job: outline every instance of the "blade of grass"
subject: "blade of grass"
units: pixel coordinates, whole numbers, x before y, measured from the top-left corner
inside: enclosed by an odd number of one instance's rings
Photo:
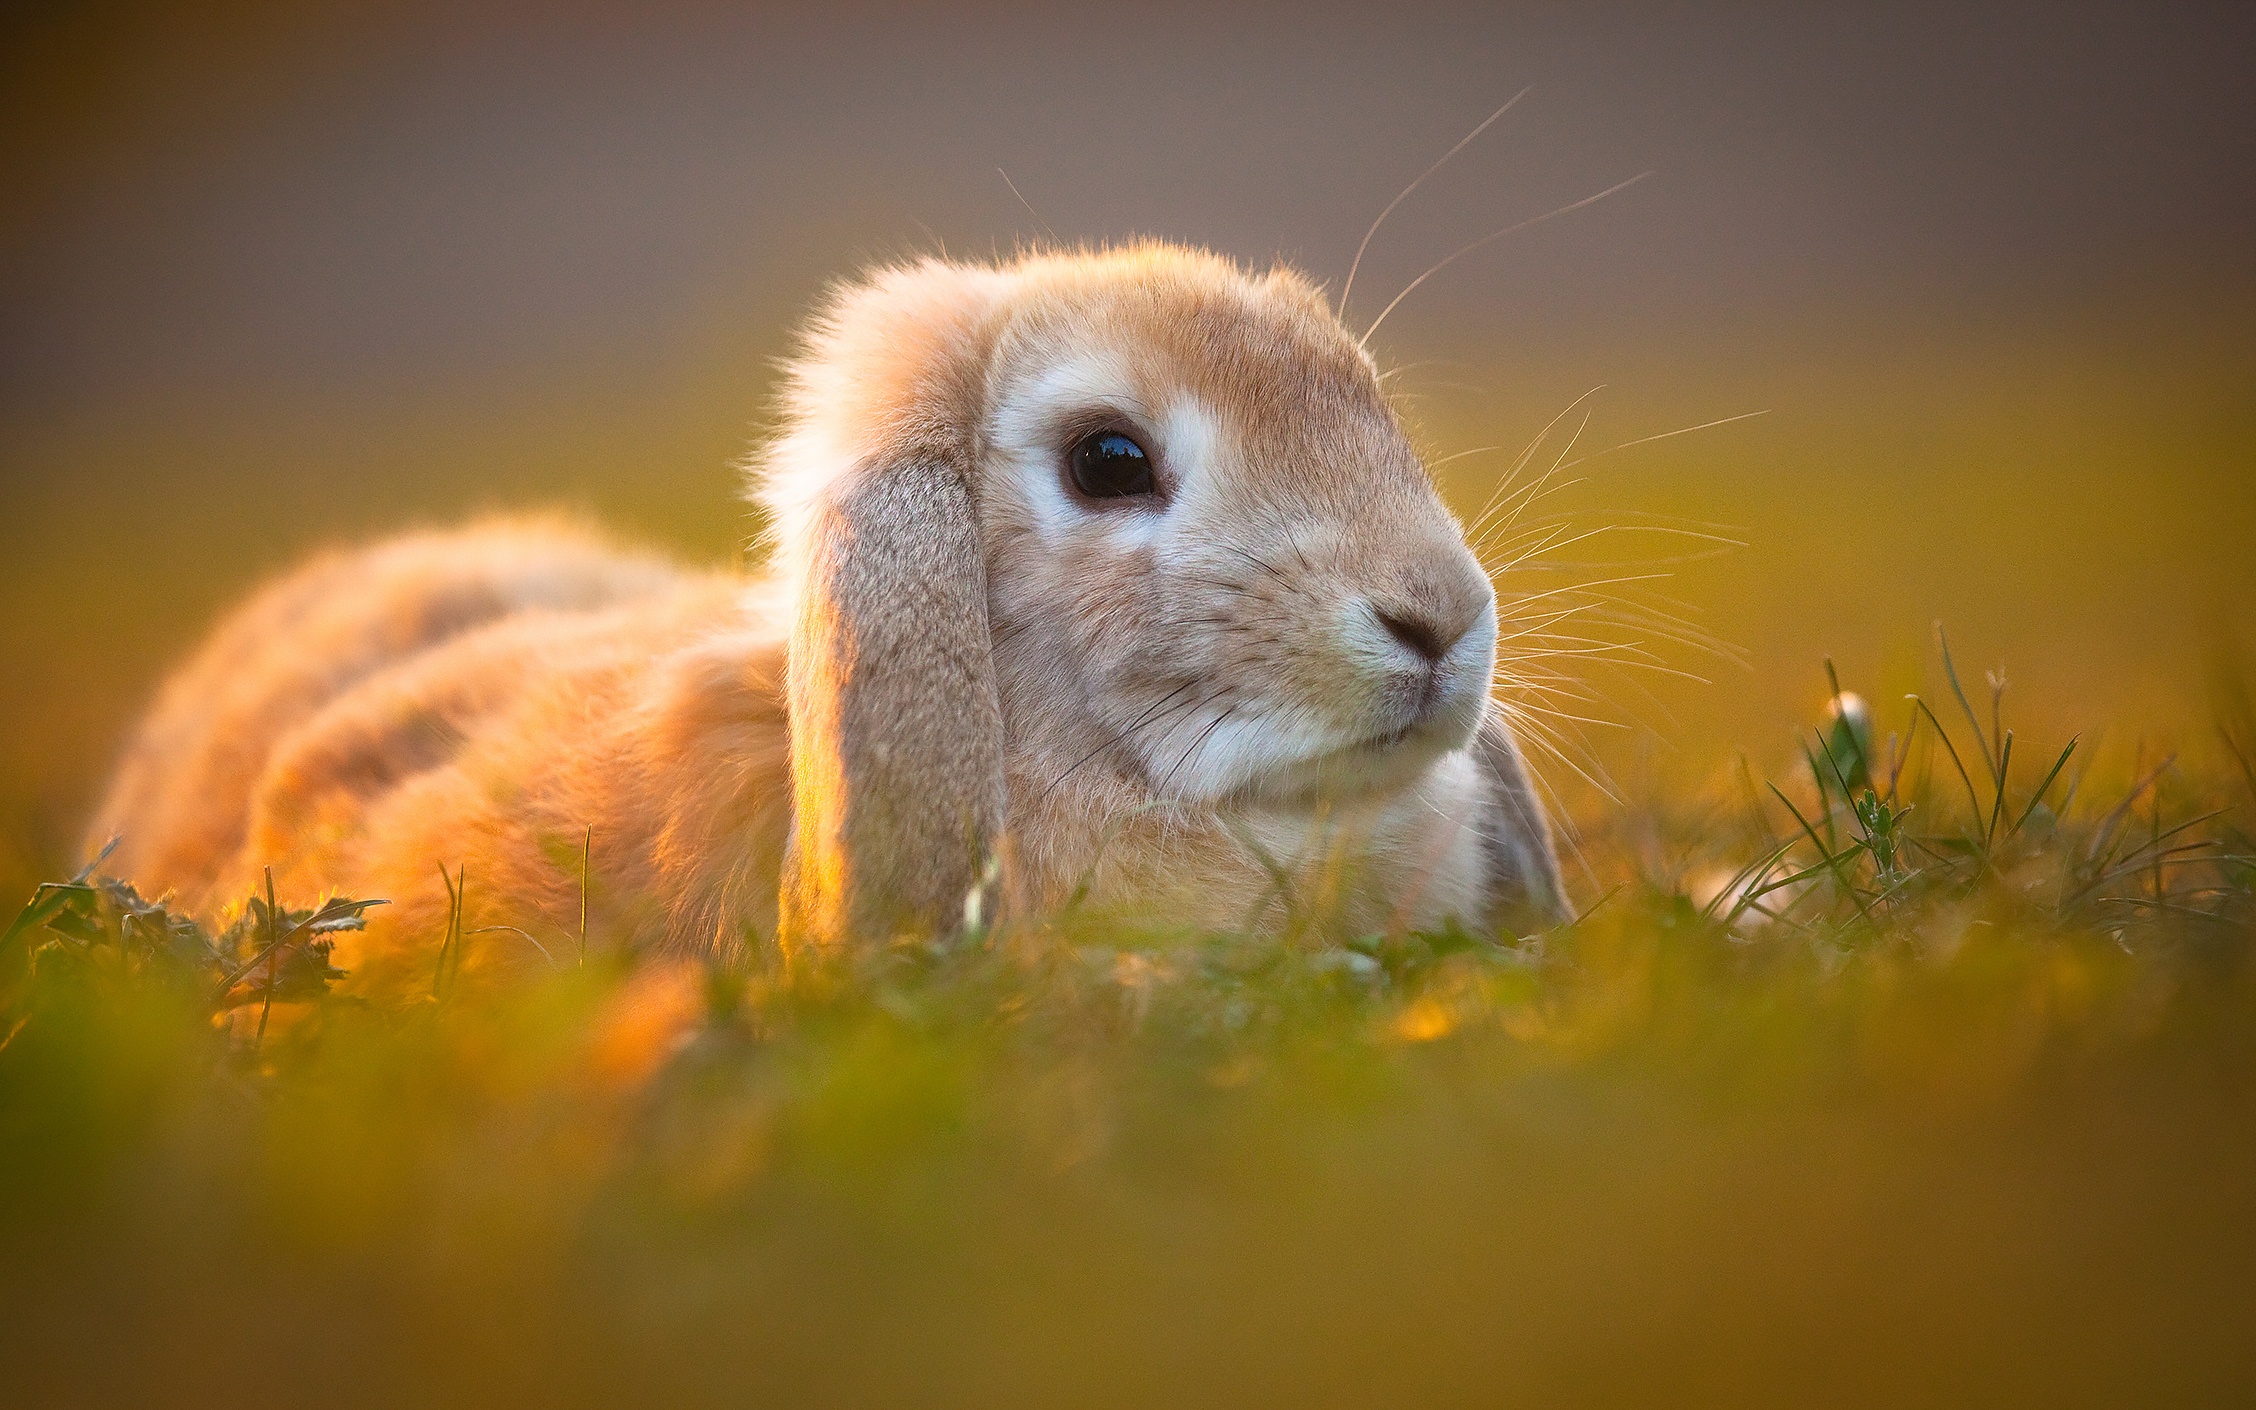
[[[2177,914],[2213,922],[2224,921],[2224,916],[2178,903],[2137,896],[2095,898],[2094,904],[2119,904]]]
[[[2227,810],[2218,809],[2197,816],[2154,835],[2148,843],[2113,861],[2118,869],[2143,865],[2147,857],[2154,855],[2170,855],[2190,849],[2222,846],[2221,841],[2212,838],[2165,849],[2161,845],[2198,825],[2224,815]]]
[[[447,920],[435,971],[432,993],[435,999],[443,998],[448,974],[448,962],[450,954],[455,947],[460,919],[458,890],[442,863],[437,868],[448,897]]]
[[[1814,755],[1805,740],[1800,745],[1813,781],[1819,792],[1820,815],[1825,827],[1826,846],[1829,850],[1837,841],[1832,819],[1833,810],[1828,782]]]
[[[281,954],[281,941],[279,937],[279,913],[271,870],[269,866],[264,868],[266,900],[266,926],[269,938],[268,950],[269,958],[259,1021],[253,1045],[254,1054],[263,1044],[263,1039],[271,1012]]]
[[[1872,838],[1857,815],[1850,787],[1829,749],[1822,752],[1836,783],[1841,788],[1844,806],[1851,818],[1857,820],[1859,841],[1866,845],[1868,850]],[[1820,736],[1820,745],[1824,742]]]
[[[2105,816],[2093,835],[2084,859],[2088,865],[2099,860],[2104,853],[2111,852],[2112,835],[2122,819],[2133,807],[2138,799],[2175,763],[2176,755],[2172,754],[2140,777],[2119,803]]]
[[[1761,806],[1759,792],[1756,788],[1746,754],[1742,751],[1737,755],[1738,773],[1750,814],[1759,830],[1765,845],[1776,845],[1778,841],[1777,834],[1768,821],[1767,815]]]
[[[1725,885],[1699,912],[1702,920],[1713,920],[1716,907],[1728,898],[1762,894],[1752,890],[1793,844],[1793,839],[1788,839],[1762,857],[1739,868]],[[1735,906],[1731,918],[1735,920],[1742,906]]]
[[[1588,907],[1570,919],[1563,928],[1577,927],[1584,924],[1623,891],[1626,883],[1617,883],[1602,894]]]
[[[1925,701],[1915,694],[1905,697],[1914,703],[1918,711],[1925,715],[1944,747],[1966,789],[1973,819],[1978,823],[1981,812],[1977,793],[1958,753],[1946,730]]]
[[[72,878],[72,885],[83,885],[91,879],[97,870],[116,850],[122,842],[123,833],[112,835],[94,857],[85,864]]]
[[[497,924],[466,932],[471,935],[478,935],[494,933],[506,933],[513,934],[524,940],[540,953],[545,960],[554,968],[555,958],[538,939],[528,932],[518,927],[504,924]]]
[[[302,932],[389,902],[381,899],[356,901],[333,898],[285,933],[274,943],[262,948],[223,977],[211,1001],[214,1006],[218,1005],[235,986],[267,959],[277,945],[286,944]]]
[[[2001,671],[1987,674],[1991,689],[1992,721],[1991,738],[1999,741],[1999,755],[2000,771],[2003,772],[2005,753],[2004,738],[2006,731],[2002,723],[2002,698],[2008,685]]]
[[[2158,903],[2164,896],[2164,879],[2161,865],[2160,850],[2162,838],[2162,791],[2158,786],[2151,794],[2150,804],[2151,848],[2156,851],[2155,864],[2152,871],[2152,886],[2154,898]]]
[[[1814,865],[1765,882],[1748,890],[1745,894],[1748,901],[1753,901],[1831,870],[1830,863],[1821,862]]]
[[[20,936],[45,923],[61,911],[71,895],[86,893],[90,888],[74,883],[41,883],[0,939],[0,953],[4,953]]]
[[[2218,735],[2241,770],[2252,800],[2256,802],[2256,767],[2226,727],[2221,723],[2216,726]]]
[[[1890,744],[1891,762],[1887,793],[1887,801],[1892,806],[1899,802],[1898,786],[1902,770],[1909,761],[1921,718],[1915,710],[1903,738],[1901,755],[1897,755],[1895,737],[1891,734]]]
[[[2031,817],[2076,750],[2079,737],[2072,737],[2033,795],[2028,804],[2008,832],[2009,837],[2018,833]]]
[[[1981,728],[1978,717],[1974,711],[1957,675],[1942,623],[1938,619],[1934,626],[1940,647],[1947,678],[1952,690],[1974,733],[1985,764],[1995,782],[1997,773],[1997,764],[1991,753],[1991,747]],[[1977,804],[1977,821],[1979,818],[1979,809]]]
[[[1820,839],[1815,830],[1786,796],[1772,784],[1771,790],[1787,808],[1801,826],[1839,883],[1848,893],[1860,916],[1869,920],[1864,903],[1857,889],[1849,879],[1838,861]]]
[[[448,985],[450,994],[459,982],[460,972],[465,962],[467,946],[466,915],[466,864],[458,864],[454,889],[454,914],[452,924],[456,939],[450,964]]]
[[[2002,815],[2006,797],[2007,783],[2010,776],[2010,762],[2014,740],[2013,731],[2007,730],[2002,734],[1996,779],[1996,789],[1989,820],[1984,837],[1985,851],[1994,844],[1996,829]]]
[[[1853,728],[1847,728],[1846,713],[1842,698],[1843,694],[1834,663],[1829,656],[1822,659],[1831,694],[1830,699],[1837,728],[1845,728],[1852,748],[1856,751],[1856,762],[1861,775],[1868,779],[1873,775],[1873,760],[1868,757],[1863,743]],[[1829,747],[1827,753],[1830,759],[1831,752]],[[1844,793],[1845,803],[1848,796]]]
[[[2146,844],[2119,858],[2109,855],[2104,864],[2092,872],[2083,885],[2068,893],[2068,899],[2076,899],[2116,878],[2135,872],[2146,864],[2149,856],[2168,857],[2180,852],[2222,845],[2215,838],[2166,850],[2159,849],[2161,844],[2200,824],[2222,816],[2227,810],[2220,809],[2192,818],[2161,833]]]
[[[40,883],[0,938],[0,954],[4,954],[22,935],[42,925],[59,913],[72,895],[85,894],[91,889],[86,884],[100,866],[121,844],[122,833],[114,836],[66,883]]]

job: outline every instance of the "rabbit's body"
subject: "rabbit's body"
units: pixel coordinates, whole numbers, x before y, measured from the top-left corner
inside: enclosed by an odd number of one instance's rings
[[[656,951],[730,950],[753,936],[817,945],[896,928],[950,929],[991,856],[1000,864],[995,903],[1018,909],[1134,907],[1197,925],[1269,924],[1314,909],[1354,930],[1558,911],[1548,837],[1507,728],[1487,698],[1495,638],[1493,596],[1386,407],[1368,360],[1296,275],[1250,278],[1209,255],[1150,248],[981,268],[933,264],[889,272],[839,298],[794,373],[790,425],[759,474],[777,551],[759,577],[687,573],[556,526],[501,525],[410,538],[318,562],[255,597],[168,686],[129,754],[96,828],[124,836],[120,871],[208,911],[246,896],[270,865],[280,891],[389,897],[337,956],[366,993],[427,987],[448,906],[440,868],[466,870],[472,968],[533,963],[576,940],[587,835],[590,933]]]
[[[597,934],[628,934],[653,947],[737,934],[738,918],[773,929],[775,859],[789,811],[787,732],[780,699],[784,635],[745,610],[746,584],[730,576],[686,573],[559,526],[502,524],[412,537],[319,560],[254,597],[169,684],[128,754],[95,831],[123,839],[111,863],[151,892],[170,891],[193,910],[216,914],[262,887],[266,867],[285,898],[346,894],[389,897],[365,935],[342,937],[338,956],[363,992],[425,986],[448,906],[438,867],[467,870],[469,925],[515,924],[552,950],[577,938],[582,841],[596,828],[589,893]],[[532,943],[497,930],[472,946],[473,966],[540,958]]]

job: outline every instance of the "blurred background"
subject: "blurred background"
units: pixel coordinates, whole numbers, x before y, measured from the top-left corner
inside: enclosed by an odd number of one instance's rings
[[[1298,265],[1337,291],[1369,223],[1410,180],[1516,91],[1531,93],[1396,211],[1364,257],[1348,317],[1360,327],[1430,264],[1477,237],[1651,171],[1637,186],[1455,261],[1399,305],[1374,341],[1430,451],[1444,470],[1459,505],[1476,509],[1522,447],[1593,388],[1577,453],[1761,412],[1589,461],[1555,503],[1594,524],[1696,521],[1745,547],[1670,566],[1677,611],[1735,651],[1660,648],[1676,675],[1606,682],[1591,745],[1622,776],[1784,759],[1824,693],[1822,658],[1884,702],[1920,685],[1939,618],[1971,670],[2002,666],[2035,733],[2106,727],[2121,750],[2202,729],[2206,677],[2256,603],[2256,81],[2256,11],[2242,4],[1827,7],[1755,5],[1142,7],[359,4],[292,6],[11,5],[0,28],[0,652],[0,878],[12,892],[69,864],[95,788],[136,708],[226,601],[311,546],[502,506],[566,503],[703,561],[737,555],[753,530],[732,467],[758,434],[789,329],[826,282],[875,260],[1153,235]],[[1585,570],[1677,556],[1701,540],[1599,539]]]

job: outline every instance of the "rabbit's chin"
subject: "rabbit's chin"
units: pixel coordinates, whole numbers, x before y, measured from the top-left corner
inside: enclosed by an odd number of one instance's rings
[[[1470,743],[1474,725],[1454,717],[1429,718],[1395,730],[1344,744],[1263,769],[1234,790],[1235,796],[1248,802],[1312,806],[1355,801],[1388,795],[1415,785],[1440,760]]]

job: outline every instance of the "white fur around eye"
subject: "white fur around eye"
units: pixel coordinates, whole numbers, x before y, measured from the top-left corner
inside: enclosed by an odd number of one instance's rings
[[[1158,512],[1094,512],[1070,498],[1058,474],[1058,428],[1096,408],[1119,410],[1149,429],[1147,451],[1155,456],[1179,499],[1210,487],[1226,439],[1220,416],[1188,393],[1166,391],[1155,408],[1134,381],[1123,358],[1094,352],[1057,362],[1001,399],[991,419],[990,446],[1042,541],[1055,546],[1069,535],[1097,534],[1123,548],[1150,546],[1184,531],[1183,515],[1172,513],[1174,535]]]
[[[1219,414],[1189,392],[1172,395],[1159,415],[1159,427],[1165,461],[1179,500],[1195,503],[1209,496],[1216,485],[1227,443],[1226,433]]]
[[[1039,538],[1053,546],[1088,516],[1069,501],[1060,483],[1056,462],[1058,427],[1093,406],[1135,411],[1140,405],[1126,364],[1117,357],[1096,352],[1058,361],[1000,398],[990,421],[990,445],[1020,505],[1029,516]]]

